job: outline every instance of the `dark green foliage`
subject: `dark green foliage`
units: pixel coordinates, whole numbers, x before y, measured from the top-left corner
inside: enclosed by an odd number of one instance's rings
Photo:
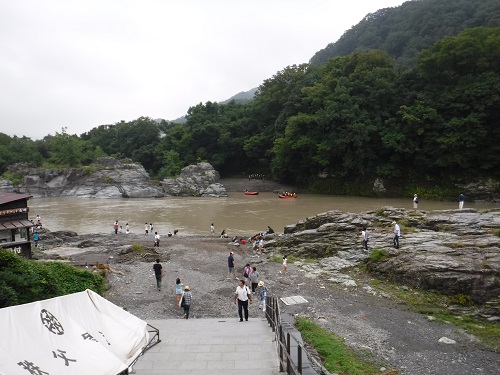
[[[385,51],[402,65],[411,66],[417,62],[418,52],[429,47],[438,40],[448,36],[454,36],[466,29],[480,26],[495,27],[500,27],[500,3],[496,0],[420,0],[418,1],[407,1],[398,7],[381,9],[374,13],[369,14],[360,22],[344,33],[338,41],[330,44],[324,49],[317,52],[309,61],[314,65],[321,65],[326,63],[330,58],[348,55],[356,51],[374,49]]]
[[[104,279],[100,276],[84,270],[77,269],[70,265],[56,262],[40,262],[26,259],[0,248],[0,308],[14,305],[27,303],[91,289],[96,292],[101,294],[105,291]]]

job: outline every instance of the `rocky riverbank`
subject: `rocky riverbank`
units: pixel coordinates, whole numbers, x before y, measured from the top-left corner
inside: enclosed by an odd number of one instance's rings
[[[41,245],[43,250],[34,254],[40,258],[63,259],[90,269],[99,262],[106,271],[109,288],[107,298],[143,319],[177,318],[181,313],[174,303],[174,283],[178,276],[191,288],[194,296],[193,317],[237,318],[232,296],[236,285],[234,280],[227,280],[226,260],[229,252],[234,250],[238,276],[242,276],[242,268],[247,262],[255,266],[271,292],[281,297],[301,295],[307,303],[290,306],[282,305],[282,312],[307,316],[345,339],[348,344],[360,353],[367,353],[387,368],[398,368],[401,374],[496,374],[500,363],[500,354],[485,349],[477,338],[452,324],[442,323],[412,312],[395,296],[374,287],[374,277],[397,280],[410,286],[395,287],[400,292],[419,294],[410,285],[466,296],[479,303],[459,311],[453,306],[444,306],[460,316],[472,315],[495,324],[500,316],[495,300],[498,296],[498,232],[500,211],[477,212],[473,210],[429,212],[403,210],[386,207],[377,211],[355,214],[332,211],[306,219],[286,228],[285,232],[266,237],[266,254],[256,254],[250,245],[235,245],[228,240],[215,237],[189,237],[177,236],[161,239],[160,248],[155,248],[151,237],[124,234],[80,236],[71,232],[46,233],[42,236]],[[166,270],[162,291],[156,290],[151,264],[159,257]],[[400,250],[392,247],[392,220],[400,222],[403,233]],[[365,224],[371,232],[368,253],[361,248],[360,230]],[[286,273],[280,273],[282,253],[289,255],[291,265]],[[251,308],[251,317],[261,313],[254,304]],[[387,252],[375,261],[371,254]]]
[[[368,269],[373,275],[422,289],[438,291],[450,295],[460,295],[464,298],[480,305],[481,314],[486,314],[492,319],[500,321],[500,210],[492,210],[481,212],[471,209],[429,212],[386,207],[360,214],[331,211],[309,218],[285,228],[285,234],[268,242],[267,247],[281,253],[291,254],[303,258],[321,258],[321,264],[342,280],[344,276],[337,274],[343,269],[355,266],[368,261]],[[370,231],[369,248],[377,252],[376,260],[370,251],[364,251],[361,244],[361,231],[364,226]],[[395,220],[401,227],[400,249],[394,249],[392,240]]]
[[[227,196],[225,187],[219,183],[220,176],[209,163],[200,163],[183,168],[180,175],[176,178],[166,179],[159,184],[152,181],[148,174],[142,166],[127,159],[120,160],[110,157],[95,159],[92,165],[79,168],[32,168],[27,164],[19,163],[9,167],[9,174],[21,182],[14,185],[10,180],[0,180],[0,191],[32,194],[33,197],[60,197],[99,198],[158,198],[168,195],[191,196],[207,196],[216,197]]]

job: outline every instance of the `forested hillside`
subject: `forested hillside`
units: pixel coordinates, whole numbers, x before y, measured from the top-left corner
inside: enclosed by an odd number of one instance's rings
[[[223,176],[260,173],[284,183],[303,187],[315,192],[370,195],[375,180],[380,178],[392,194],[400,195],[424,191],[427,197],[448,197],[457,195],[456,185],[491,178],[500,181],[500,28],[477,27],[466,29],[457,35],[443,38],[420,52],[414,65],[403,67],[387,52],[376,50],[358,51],[349,55],[332,58],[322,65],[305,64],[286,67],[261,84],[252,102],[223,104],[209,102],[190,107],[185,124],[159,123],[145,116],[133,121],[99,126],[80,136],[68,135],[65,131],[38,141],[0,134],[0,168],[4,176],[15,181],[21,177],[4,173],[9,164],[19,161],[48,166],[58,165],[75,166],[87,164],[97,156],[107,155],[130,158],[142,164],[152,177],[160,179],[178,174],[183,166],[208,160]],[[464,6],[464,13],[475,3],[495,5],[489,1],[456,1]],[[439,9],[450,1],[417,1],[416,3],[435,3]],[[411,22],[425,23],[425,18]]]
[[[429,47],[437,41],[447,36],[453,36],[468,28],[483,26],[488,27],[500,27],[500,1],[496,0],[414,0],[403,3],[400,7],[381,9],[374,13],[368,15],[360,22],[344,33],[340,39],[319,51],[311,58],[310,63],[314,65],[322,65],[334,57],[349,55],[356,51],[378,49],[386,52],[400,64],[407,66],[412,66],[417,62],[418,52]]]

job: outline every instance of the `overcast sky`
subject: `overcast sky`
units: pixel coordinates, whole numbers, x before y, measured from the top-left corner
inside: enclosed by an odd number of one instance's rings
[[[81,134],[103,124],[113,124],[122,120],[130,121],[142,116],[172,120],[184,115],[190,106],[209,101],[222,101],[242,91],[249,91],[287,66],[307,62],[318,51],[337,39],[367,14],[382,8],[399,6],[404,0],[354,0],[346,1],[322,0],[22,0],[0,0],[0,132],[38,139],[67,127],[68,134]]]

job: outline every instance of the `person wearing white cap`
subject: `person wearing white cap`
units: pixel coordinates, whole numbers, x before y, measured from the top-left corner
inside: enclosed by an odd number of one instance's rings
[[[399,238],[401,233],[400,230],[400,226],[395,222],[397,221],[393,221],[392,223],[394,226],[394,237],[393,241],[394,243],[394,247],[397,249],[399,249]]]
[[[186,285],[184,288],[184,293],[182,297],[181,306],[184,310],[184,318],[187,319],[189,318],[189,314],[190,306],[192,302],[192,295],[190,289],[190,287]]]
[[[266,300],[267,292],[268,292],[264,282],[262,280],[258,282],[257,291],[258,298],[259,302],[259,308],[262,308],[263,311],[267,310],[266,309]]]

